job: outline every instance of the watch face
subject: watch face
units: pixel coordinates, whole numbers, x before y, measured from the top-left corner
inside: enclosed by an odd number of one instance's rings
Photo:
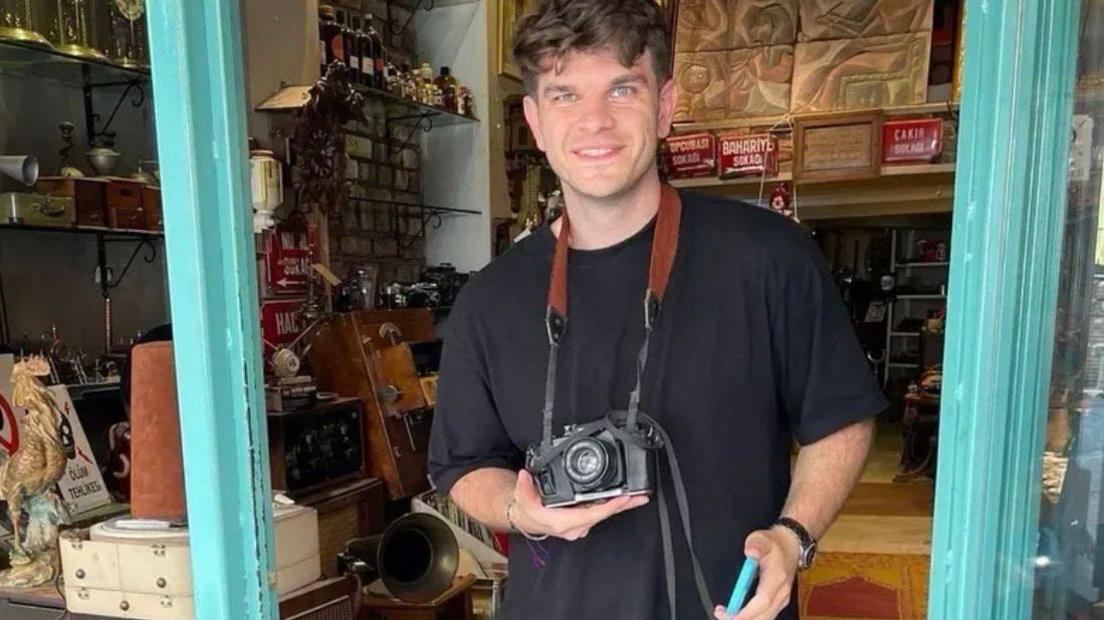
[[[815,542],[802,549],[801,566],[802,570],[807,569],[812,565],[817,553],[817,545]]]
[[[144,0],[113,0],[117,9],[124,17],[130,21],[135,21],[142,17],[145,11]]]

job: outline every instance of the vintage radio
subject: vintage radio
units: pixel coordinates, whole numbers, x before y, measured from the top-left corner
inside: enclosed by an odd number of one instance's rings
[[[114,178],[109,181],[106,191],[107,218],[109,227],[117,229],[142,230],[147,228],[146,217],[142,205],[142,182]]]
[[[76,217],[76,224],[82,226],[105,227],[107,222],[106,213],[106,190],[108,182],[102,179],[84,178],[49,177],[40,177],[36,185],[36,191],[50,196],[71,198],[74,202]]]
[[[73,199],[66,197],[53,197],[42,194],[23,192],[8,192],[0,194],[0,206],[8,223],[33,226],[72,227],[75,222],[75,211]]]
[[[354,397],[316,404],[312,407],[289,411],[268,413],[269,448],[272,482],[272,486],[296,500],[308,493],[365,477],[364,423],[360,401]]]
[[[420,310],[360,311],[335,315],[323,320],[313,331],[310,353],[312,368],[321,390],[359,398],[364,406],[369,455],[369,474],[385,481],[390,499],[408,497],[427,489],[427,451],[431,418],[418,376],[432,370],[418,364],[420,343],[436,341],[430,310]]]

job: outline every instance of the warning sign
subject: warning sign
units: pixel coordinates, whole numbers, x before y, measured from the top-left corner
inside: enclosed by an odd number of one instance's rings
[[[58,484],[56,489],[72,516],[110,503],[111,499],[93,455],[88,441],[65,386],[49,386],[49,390],[63,414],[61,440],[69,458],[66,470]],[[27,431],[23,427],[24,410],[14,405],[12,398],[11,374],[15,361],[13,355],[0,355],[0,462],[5,461],[19,450],[21,441],[25,441]],[[6,533],[0,526],[0,532]]]

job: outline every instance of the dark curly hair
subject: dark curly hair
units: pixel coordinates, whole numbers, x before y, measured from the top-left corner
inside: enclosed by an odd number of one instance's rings
[[[666,16],[655,0],[541,0],[535,11],[525,16],[518,22],[513,48],[513,56],[522,73],[527,89],[531,94],[535,92],[537,76],[548,69],[550,60],[555,65],[570,51],[591,51],[606,48],[614,49],[624,67],[630,67],[647,51],[651,51],[658,83],[661,87],[671,76],[671,47]]]

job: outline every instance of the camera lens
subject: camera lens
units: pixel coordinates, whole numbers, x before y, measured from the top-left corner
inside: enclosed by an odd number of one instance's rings
[[[591,487],[602,481],[609,469],[610,459],[609,450],[605,443],[588,437],[577,441],[567,449],[564,458],[566,473],[571,480],[578,485],[586,487]]]

